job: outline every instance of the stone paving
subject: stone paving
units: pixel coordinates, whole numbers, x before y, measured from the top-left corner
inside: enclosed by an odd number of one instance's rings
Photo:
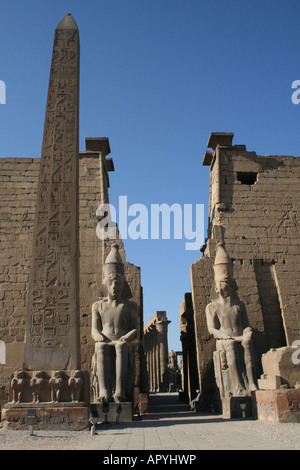
[[[198,450],[300,450],[300,423],[267,423],[254,420],[225,420],[216,415],[201,414],[192,412],[178,400],[178,394],[156,394],[150,396],[150,405],[149,413],[140,420],[129,423],[112,423],[98,425],[94,437],[89,430],[81,431],[34,431],[34,435],[30,436],[28,431],[8,431],[0,428],[0,450],[92,450],[115,451],[173,451],[172,453],[179,451],[189,454]]]

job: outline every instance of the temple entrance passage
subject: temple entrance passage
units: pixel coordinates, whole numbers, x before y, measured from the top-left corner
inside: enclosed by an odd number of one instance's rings
[[[188,405],[179,400],[178,393],[151,393],[149,396],[149,401],[148,412],[149,414],[162,415],[166,414],[171,415],[175,415],[179,413],[185,413],[189,412],[192,414]]]

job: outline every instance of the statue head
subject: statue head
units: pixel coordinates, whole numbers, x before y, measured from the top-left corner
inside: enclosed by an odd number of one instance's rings
[[[217,245],[214,267],[215,279],[215,290],[220,296],[224,298],[229,297],[234,294],[237,290],[237,286],[235,281],[233,277],[233,265],[232,261],[224,247],[222,243]]]
[[[107,276],[106,276],[105,280],[107,288],[108,297],[112,299],[112,300],[116,300],[120,298],[122,294],[124,286],[124,277],[117,273],[112,273]]]
[[[215,289],[217,293],[218,294],[223,298],[232,297],[230,296],[234,295],[237,290],[237,286],[235,280],[232,278],[226,277],[224,276],[223,278],[221,277],[215,280]]]
[[[103,267],[103,275],[104,277],[103,282],[106,288],[106,292],[109,298],[116,300],[120,298],[123,292],[124,286],[124,265],[122,261],[121,257],[119,253],[119,248],[117,244],[113,244],[110,252],[106,259],[105,263]]]

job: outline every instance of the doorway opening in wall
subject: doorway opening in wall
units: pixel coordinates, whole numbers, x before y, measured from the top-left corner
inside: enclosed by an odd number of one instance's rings
[[[257,180],[257,173],[255,172],[237,172],[237,180],[242,183],[240,184],[253,185]]]

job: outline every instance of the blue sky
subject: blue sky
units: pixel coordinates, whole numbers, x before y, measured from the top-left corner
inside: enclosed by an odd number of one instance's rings
[[[292,82],[300,79],[300,30],[299,26],[300,4],[297,0],[278,1],[210,0],[88,0],[12,1],[1,4],[0,25],[0,79],[6,83],[6,105],[0,105],[0,157],[40,157],[45,109],[54,31],[59,21],[70,11],[79,27],[81,50],[80,102],[80,150],[85,150],[85,137],[109,137],[115,172],[110,174],[110,201],[117,207],[119,195],[127,195],[129,205],[139,202],[149,208],[151,204],[204,204],[206,228],[209,187],[209,169],[201,165],[210,132],[234,132],[234,144],[245,144],[248,150],[264,155],[299,155],[300,106],[292,103]],[[185,293],[190,291],[190,265],[200,257],[200,251],[185,251],[185,240],[129,240],[124,240],[128,261],[141,267],[144,296],[144,318],[145,324],[156,310],[166,310],[171,323],[169,327],[169,349],[181,350],[178,308]]]

